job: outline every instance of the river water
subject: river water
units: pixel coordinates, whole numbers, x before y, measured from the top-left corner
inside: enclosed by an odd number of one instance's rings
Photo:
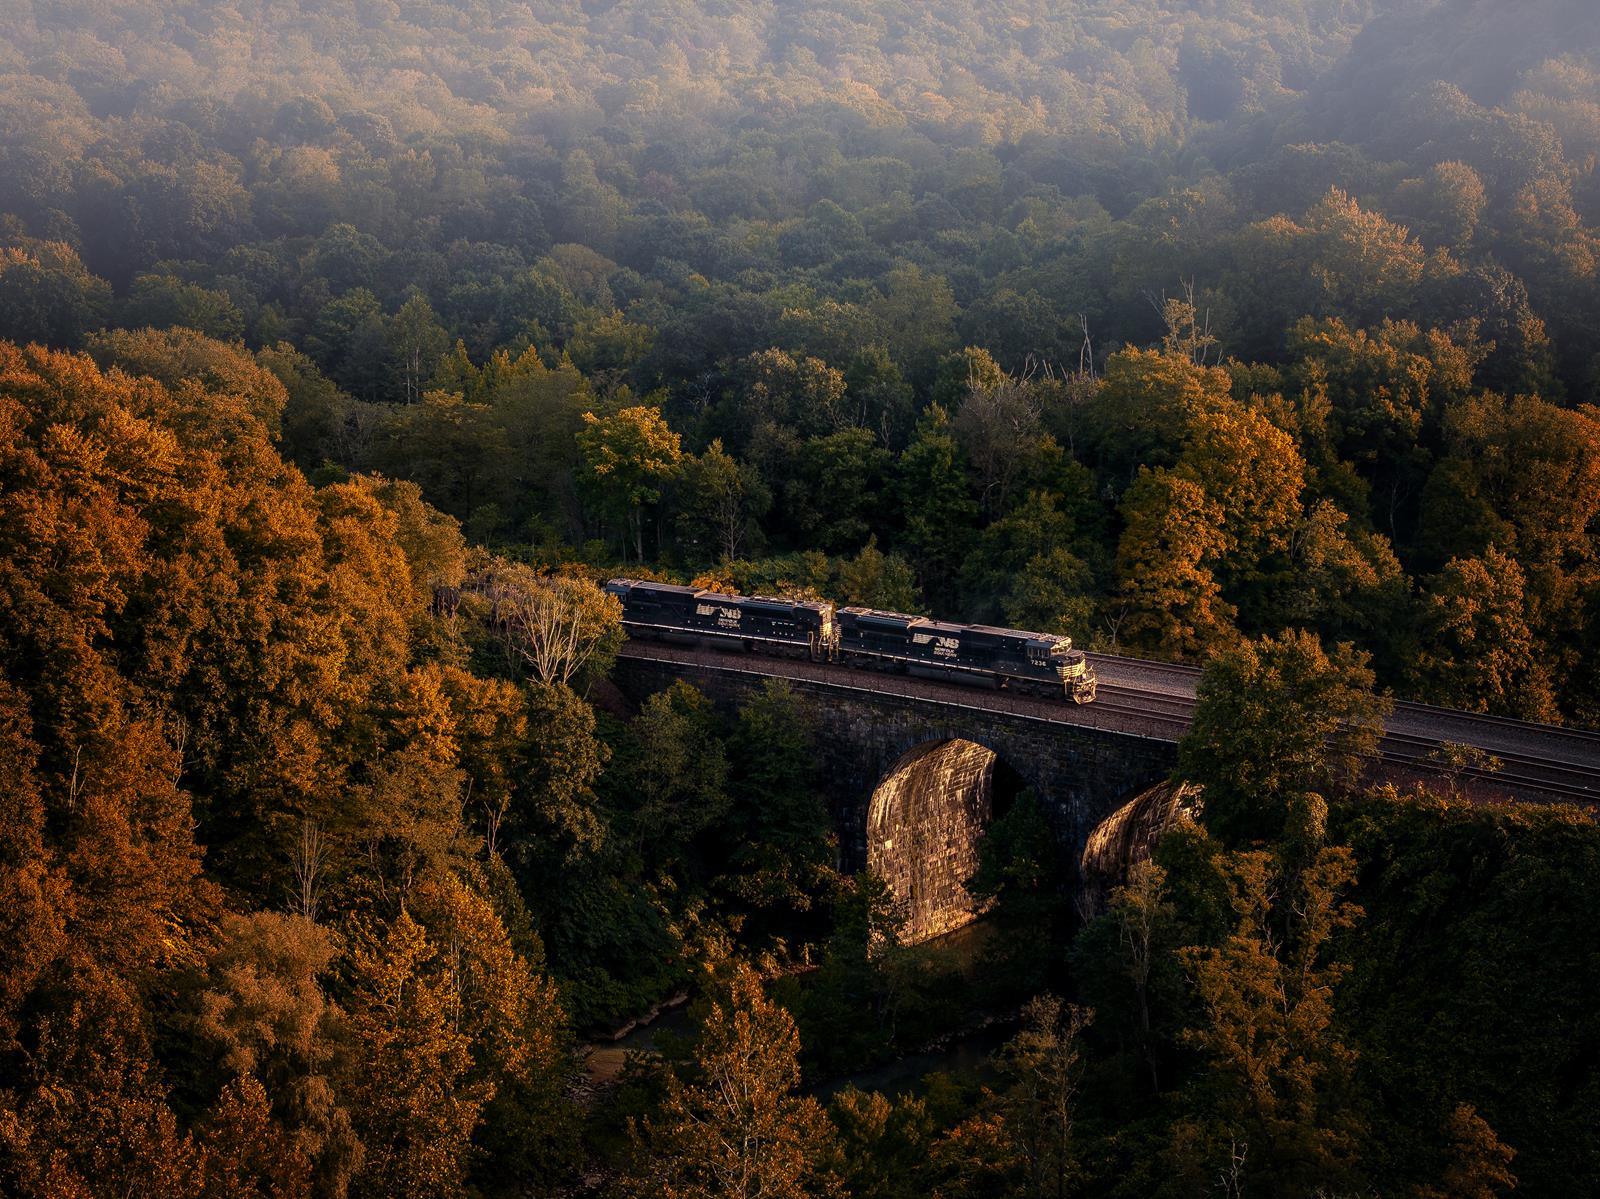
[[[661,1033],[684,1034],[690,1027],[687,1004],[666,1011],[649,1024],[637,1027],[616,1041],[597,1041],[588,1043],[585,1067],[591,1083],[603,1085],[614,1081],[622,1071],[626,1056],[630,1052],[648,1053],[656,1049]]]
[[[991,1083],[996,1077],[991,1057],[1015,1033],[1015,1026],[1007,1022],[957,1036],[937,1050],[911,1054],[858,1073],[821,1083],[810,1090],[824,1104],[834,1095],[850,1087],[865,1091],[878,1091],[890,1095],[911,1094],[922,1095],[926,1090],[925,1078],[931,1074],[940,1073]]]
[[[988,1081],[992,1078],[991,1055],[1015,1033],[1015,1025],[1008,1020],[953,1037],[938,1049],[909,1055],[842,1078],[827,1080],[810,1089],[823,1102],[849,1086],[893,1094],[923,1091],[923,1079],[930,1073],[945,1073]],[[648,1025],[639,1026],[616,1041],[592,1041],[587,1048],[586,1070],[591,1085],[604,1086],[618,1078],[629,1052],[650,1052],[657,1048],[661,1035],[682,1035],[691,1029],[686,1005],[667,1010]],[[922,949],[961,971],[971,971],[990,930],[982,920],[925,943]]]

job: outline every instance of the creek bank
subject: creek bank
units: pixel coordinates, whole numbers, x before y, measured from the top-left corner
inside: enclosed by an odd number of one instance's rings
[[[688,993],[680,991],[650,1007],[646,1012],[611,1031],[593,1036],[582,1047],[584,1078],[579,1089],[586,1101],[592,1101],[596,1094],[614,1085],[622,1071],[628,1052],[646,1052],[655,1049],[656,1037],[663,1031],[682,1032],[688,1028]]]
[[[666,999],[654,1004],[643,1014],[620,1025],[608,1033],[596,1034],[592,1041],[596,1043],[610,1042],[614,1043],[619,1042],[640,1028],[652,1025],[663,1013],[677,1009],[688,1002],[689,996],[687,991],[679,991]]]

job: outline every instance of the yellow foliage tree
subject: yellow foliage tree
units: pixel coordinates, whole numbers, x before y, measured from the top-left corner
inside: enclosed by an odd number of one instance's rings
[[[465,1195],[472,1134],[484,1104],[494,1097],[493,1084],[472,1078],[471,1042],[457,1021],[458,995],[430,966],[436,952],[423,927],[404,910],[386,927],[359,924],[353,931],[348,966],[350,993],[346,1011],[353,1050],[341,1081],[365,1149],[365,1159],[350,1192],[359,1199],[431,1199]]]
[[[1143,469],[1123,500],[1122,510],[1126,525],[1118,549],[1119,598],[1128,610],[1119,634],[1132,646],[1165,657],[1179,659],[1200,656],[1210,648],[1229,642],[1236,634],[1231,624],[1235,609],[1224,601],[1212,567],[1226,552],[1222,510],[1197,483],[1172,471]]]
[[[669,1072],[660,1113],[633,1130],[635,1160],[618,1187],[629,1199],[808,1199],[833,1190],[820,1168],[831,1130],[816,1100],[794,1094],[800,1082],[798,1035],[788,1011],[765,997],[759,976],[741,965],[707,1005],[699,1022],[691,1070]]]

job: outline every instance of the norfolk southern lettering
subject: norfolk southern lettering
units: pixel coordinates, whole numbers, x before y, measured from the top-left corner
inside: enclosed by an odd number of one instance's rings
[[[985,626],[964,625],[852,606],[836,608],[831,603],[730,595],[646,581],[614,578],[604,588],[622,602],[624,627],[631,637],[834,662],[854,668],[896,671],[977,685],[1061,696],[1079,704],[1093,701],[1097,680],[1092,666],[1067,637]]]

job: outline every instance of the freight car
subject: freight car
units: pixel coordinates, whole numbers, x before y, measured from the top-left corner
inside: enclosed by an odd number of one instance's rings
[[[842,664],[853,668],[895,671],[974,685],[1062,696],[1081,704],[1095,699],[1096,674],[1083,652],[1072,648],[1070,638],[987,626],[959,624],[853,606],[836,609],[830,603],[732,595],[632,579],[612,579],[604,588],[622,603],[624,628],[630,636],[715,648],[734,648]]]

